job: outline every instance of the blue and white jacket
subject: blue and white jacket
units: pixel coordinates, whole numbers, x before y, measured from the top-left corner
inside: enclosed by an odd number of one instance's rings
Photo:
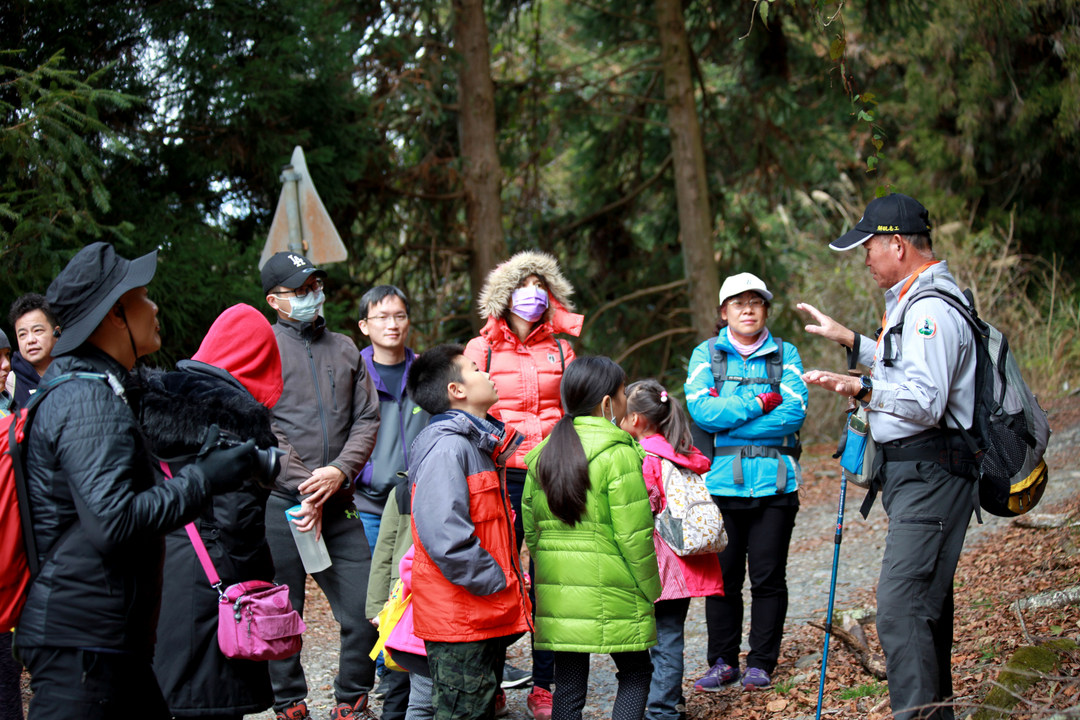
[[[802,378],[803,368],[798,349],[791,342],[783,341],[783,367],[779,392],[783,398],[782,403],[769,413],[764,414],[755,396],[773,390],[767,382],[743,384],[731,379],[716,389],[711,364],[712,346],[727,354],[727,375],[760,378],[767,376],[767,357],[779,349],[772,335],[745,361],[730,343],[726,327],[719,335],[697,346],[691,356],[684,390],[690,415],[701,429],[714,434],[716,452],[705,480],[711,495],[736,497],[764,497],[795,492],[801,480],[801,472],[797,458],[790,454],[797,445],[796,434],[805,420],[808,391]]]

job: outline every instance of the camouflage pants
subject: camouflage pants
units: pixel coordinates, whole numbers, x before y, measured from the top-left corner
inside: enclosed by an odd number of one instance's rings
[[[505,653],[509,638],[493,638],[487,640],[457,643],[425,641],[433,685],[432,702],[434,709],[434,720],[460,720],[479,719],[492,720],[495,716],[495,697],[501,683]]]

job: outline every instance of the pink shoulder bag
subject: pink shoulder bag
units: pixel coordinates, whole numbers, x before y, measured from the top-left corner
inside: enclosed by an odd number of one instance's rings
[[[211,586],[219,594],[218,613],[218,644],[225,657],[258,661],[283,659],[299,653],[302,645],[302,633],[306,628],[304,621],[293,608],[289,599],[288,586],[260,580],[247,581],[234,584],[222,590],[222,582],[194,523],[188,523],[185,528]],[[161,466],[167,478],[172,476],[170,468],[163,460]]]

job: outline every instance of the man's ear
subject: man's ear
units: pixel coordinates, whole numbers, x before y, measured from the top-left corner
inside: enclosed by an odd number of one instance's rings
[[[891,248],[899,260],[903,260],[909,250],[909,248],[903,237],[898,234],[894,234],[890,239]]]
[[[370,333],[368,329],[366,320],[361,319],[358,323],[358,326],[361,331],[363,335],[370,337]]]
[[[276,297],[272,294],[267,294],[265,299],[268,304],[275,310],[279,310],[278,301]]]
[[[108,312],[102,322],[109,322],[113,327],[122,328],[126,327],[126,316],[123,307],[120,303],[116,303]]]

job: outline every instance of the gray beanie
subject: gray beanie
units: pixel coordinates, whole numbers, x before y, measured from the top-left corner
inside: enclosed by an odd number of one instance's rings
[[[10,341],[2,329],[0,329],[0,349],[11,349]]]

